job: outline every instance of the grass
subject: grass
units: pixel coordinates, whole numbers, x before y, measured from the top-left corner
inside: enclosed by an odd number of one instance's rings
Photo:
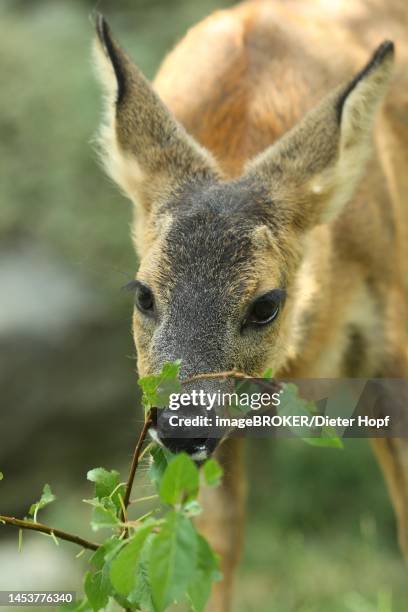
[[[346,526],[343,532],[334,524],[324,531],[318,531],[313,535],[304,536],[302,529],[283,531],[274,526],[258,522],[249,529],[246,553],[238,582],[235,612],[405,612],[407,602],[407,589],[406,568],[399,556],[375,542],[365,539],[363,535],[352,536]]]
[[[397,547],[394,516],[380,471],[366,440],[346,440],[344,451],[332,449],[314,449],[297,440],[280,440],[273,444],[263,439],[250,447],[249,468],[256,477],[250,496],[245,550],[237,584],[236,612],[402,612],[406,610],[408,598],[406,567]]]

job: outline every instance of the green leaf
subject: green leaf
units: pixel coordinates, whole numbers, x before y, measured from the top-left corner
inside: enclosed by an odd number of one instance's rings
[[[130,540],[122,549],[112,562],[110,572],[110,577],[113,587],[122,595],[127,596],[135,587],[138,563],[142,548],[146,539],[156,524],[154,522],[140,528]]]
[[[106,595],[115,597],[116,599],[120,598],[118,594],[114,593],[109,574],[112,561],[121,549],[127,543],[114,536],[107,539],[90,558],[90,563],[95,571],[91,572],[91,576],[87,578],[88,596],[92,602],[92,610],[97,605],[101,605],[101,602],[97,600],[97,596],[90,594],[99,588],[102,596],[106,599]]]
[[[167,379],[176,378],[178,377],[181,365],[181,360],[179,359],[172,362],[166,362],[163,366],[160,375],[162,379]]]
[[[293,384],[285,384],[278,409],[278,414],[287,416],[291,415],[310,416],[316,413],[316,407],[314,403],[306,400],[299,396],[297,387]],[[291,427],[291,430],[305,442],[314,446],[326,447],[343,448],[342,440],[337,435],[336,431],[330,427],[321,427],[321,436],[305,436],[305,427]]]
[[[141,552],[139,562],[137,566],[136,575],[135,587],[129,595],[127,600],[145,612],[157,612],[157,609],[153,603],[148,571],[148,567],[150,555],[151,545],[154,540],[157,536],[152,533],[147,538]]]
[[[238,389],[239,400],[237,405],[235,407],[238,411],[245,414],[252,413],[252,410],[250,402],[250,397],[254,394],[259,394],[259,386],[257,382],[253,382],[250,378],[241,382]]]
[[[263,372],[262,377],[264,379],[269,379],[273,378],[273,370],[272,368],[268,368]]]
[[[193,580],[188,588],[188,595],[193,607],[194,612],[202,612],[204,609],[210,595],[212,583],[216,580],[220,580],[222,576],[219,570],[219,563],[218,559],[205,538],[197,533],[198,543],[198,549],[197,570]]]
[[[41,497],[39,501],[31,505],[29,511],[29,515],[33,517],[34,522],[36,522],[37,516],[38,511],[46,506],[56,500],[55,494],[53,494],[49,485],[45,483]]]
[[[178,512],[169,512],[159,534],[153,540],[151,545],[148,569],[153,601],[158,611],[164,611],[168,605],[177,600],[185,593],[188,585],[192,579],[196,569],[197,541],[197,534],[190,520]]]
[[[88,480],[95,483],[95,492],[96,496],[100,499],[103,497],[109,497],[119,483],[119,474],[116,470],[108,471],[101,467],[88,471],[87,476]]]
[[[202,471],[204,476],[205,482],[208,486],[215,487],[219,485],[221,481],[223,474],[223,469],[215,459],[211,458],[205,462]]]
[[[108,471],[100,466],[87,472],[87,478],[88,480],[95,483],[95,494],[97,499],[102,502],[105,507],[109,510],[112,508],[109,502],[113,501],[114,508],[117,515],[121,510],[121,498],[123,499],[125,492],[125,485],[120,482],[120,474],[115,470]],[[104,500],[110,500],[107,502]]]
[[[154,445],[150,451],[152,462],[150,466],[149,472],[150,480],[159,488],[161,480],[168,465],[169,459],[167,454],[164,448],[163,448],[158,445]]]
[[[109,573],[108,569],[105,565],[102,569],[95,572],[86,572],[84,583],[84,588],[88,601],[94,612],[98,612],[107,605],[112,589],[109,578]]]
[[[144,612],[157,612],[157,608],[154,606],[152,598],[147,568],[146,563],[140,562],[136,571],[136,587],[128,597],[128,601],[133,604],[137,605],[137,609],[141,609]]]
[[[343,442],[341,439],[331,427],[323,427],[321,437],[306,437],[302,438],[305,442],[313,446],[338,448],[343,449],[344,447]]]
[[[151,533],[147,538],[140,554],[139,562],[136,569],[136,577],[135,586],[131,593],[127,596],[127,601],[136,606],[137,609],[143,610],[143,612],[158,612],[156,607],[153,603],[152,596],[152,591],[150,587],[149,573],[148,569],[150,561],[150,552],[152,543],[157,536],[155,533]]]
[[[160,373],[156,375],[150,375],[139,379],[137,384],[142,388],[143,394],[142,400],[146,410],[153,407],[160,408],[166,407],[169,402],[169,396],[173,393],[180,393],[182,389],[178,376],[181,364],[180,360],[164,364]]]
[[[90,562],[96,570],[101,570],[105,564],[110,562],[115,555],[124,545],[126,541],[120,540],[118,537],[114,536],[107,539],[90,558]]]
[[[174,505],[189,501],[197,497],[199,485],[199,472],[197,467],[191,458],[185,453],[180,453],[171,460],[165,471],[161,481],[159,493],[162,502],[167,504]]]
[[[2,472],[0,470],[0,481],[3,480],[4,476]]]
[[[116,511],[116,507],[110,499],[111,503],[111,508],[107,508],[106,506],[101,503],[95,506],[92,514],[91,525],[92,529],[96,531],[102,528],[113,528],[118,526],[119,522]],[[105,498],[105,504],[107,498]]]
[[[95,483],[95,494],[98,499],[101,499],[105,497],[112,497],[116,507],[120,508],[119,494],[123,497],[125,489],[125,485],[120,483],[119,473],[115,470],[108,471],[101,467],[88,471],[87,476],[88,480]]]
[[[280,403],[277,409],[278,414],[282,416],[302,416],[310,417],[314,411],[314,404],[305,400],[298,395],[298,388],[292,383],[284,385],[282,393],[280,395]],[[294,426],[290,428],[297,436],[301,437],[305,433],[306,427]]]
[[[110,497],[105,497],[101,498],[85,499],[82,501],[94,507],[92,515],[91,526],[95,531],[103,527],[114,527],[120,525],[120,520],[118,516],[118,507]]]

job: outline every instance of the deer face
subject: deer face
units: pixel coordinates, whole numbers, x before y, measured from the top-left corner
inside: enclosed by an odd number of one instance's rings
[[[258,195],[258,207],[251,188],[239,181],[233,183],[210,182],[186,187],[166,208],[166,212],[155,219],[157,235],[150,248],[142,259],[135,283],[135,298],[134,331],[142,371],[149,372],[159,369],[163,362],[182,358],[182,375],[189,376],[205,372],[217,372],[235,369],[254,375],[261,372],[271,363],[276,365],[284,351],[281,344],[284,340],[282,326],[288,278],[288,264],[283,261],[279,247],[267,225],[262,223],[262,207],[269,204],[266,196]]]
[[[188,185],[167,204],[162,214],[156,214],[151,232],[154,238],[142,257],[136,281],[131,284],[135,292],[134,334],[137,350],[139,371],[146,373],[158,371],[164,362],[182,359],[182,377],[190,377],[200,373],[228,371],[234,369],[254,375],[264,371],[268,365],[278,366],[286,354],[285,337],[288,333],[286,301],[288,278],[288,260],[297,260],[296,253],[290,253],[284,262],[278,242],[263,221],[262,208],[270,205],[266,193],[255,196],[252,187],[240,182],[222,183],[211,181],[205,183]],[[204,457],[217,441],[195,430],[195,436],[190,438],[163,438],[163,442],[173,450],[188,450],[195,456]],[[214,392],[227,384],[214,381],[200,381],[200,388],[207,392]],[[186,391],[196,388],[191,384]],[[200,413],[207,413],[204,406]]]
[[[140,375],[157,372],[164,362],[181,358],[183,378],[199,374],[237,369],[253,376],[260,375],[268,366],[278,371],[287,359],[293,333],[296,305],[302,297],[296,287],[297,272],[303,261],[308,232],[315,226],[334,218],[351,198],[370,152],[370,132],[374,113],[386,90],[392,65],[393,45],[385,42],[377,51],[368,65],[349,83],[332,92],[291,131],[250,163],[242,177],[231,181],[222,176],[212,156],[190,137],[172,116],[133,63],[114,41],[103,18],[98,18],[97,61],[108,95],[108,118],[100,136],[105,163],[110,174],[135,204],[136,211],[133,235],[140,262],[137,278],[131,285],[135,292],[134,333]],[[200,459],[214,449],[215,441],[206,439],[170,440],[164,442],[174,450],[184,449]],[[199,384],[207,390],[219,388],[219,383],[208,381]]]

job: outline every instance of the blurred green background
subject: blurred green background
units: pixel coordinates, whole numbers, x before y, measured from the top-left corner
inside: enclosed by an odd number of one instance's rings
[[[90,50],[93,33],[89,15],[95,7],[104,12],[118,36],[148,76],[152,77],[163,56],[191,24],[227,2],[212,0],[138,0],[93,2],[69,0],[1,0],[0,11],[0,466],[6,477],[0,484],[0,513],[23,516],[46,482],[50,483],[61,501],[45,513],[42,520],[85,535],[89,509],[80,500],[91,495],[84,473],[98,464],[125,472],[141,420],[130,326],[132,299],[119,289],[134,275],[137,263],[129,240],[130,206],[102,173],[91,143],[100,118],[100,95],[91,69]],[[251,483],[245,551],[237,584],[234,612],[386,612],[408,610],[407,575],[396,544],[394,519],[383,481],[366,441],[349,440],[344,451],[314,449],[298,441],[257,440],[248,445],[247,460]],[[69,544],[56,547],[51,540],[36,534],[25,534],[23,553],[17,553],[17,532],[5,527],[0,529],[0,589],[79,589],[83,560],[75,557],[77,550]],[[142,477],[138,484],[139,491],[150,492]]]

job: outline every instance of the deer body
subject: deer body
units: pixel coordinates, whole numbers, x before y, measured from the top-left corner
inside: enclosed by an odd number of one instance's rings
[[[111,100],[102,141],[108,171],[135,203],[134,241],[142,259],[136,282],[137,298],[134,326],[140,373],[150,373],[168,359],[183,358],[183,375],[236,368],[255,376],[271,365],[278,376],[298,378],[373,377],[405,377],[408,372],[407,312],[408,296],[408,79],[407,9],[395,0],[390,8],[378,0],[348,3],[337,10],[331,2],[272,2],[259,0],[216,13],[193,28],[164,61],[154,83],[158,98],[133,64],[112,39],[104,21],[99,23],[98,59]],[[224,579],[214,594],[210,611],[227,611],[230,606],[233,569],[238,561],[245,495],[240,442],[228,441],[216,451],[227,470],[222,488],[207,493],[202,528],[223,557]],[[382,466],[397,514],[401,547],[408,553],[408,445],[403,439],[377,439],[372,443]],[[384,44],[365,68],[360,70],[372,52],[386,36],[397,40],[398,62],[391,81],[392,45]],[[259,298],[270,312],[269,319],[259,320]],[[378,108],[388,90],[386,102]]]

